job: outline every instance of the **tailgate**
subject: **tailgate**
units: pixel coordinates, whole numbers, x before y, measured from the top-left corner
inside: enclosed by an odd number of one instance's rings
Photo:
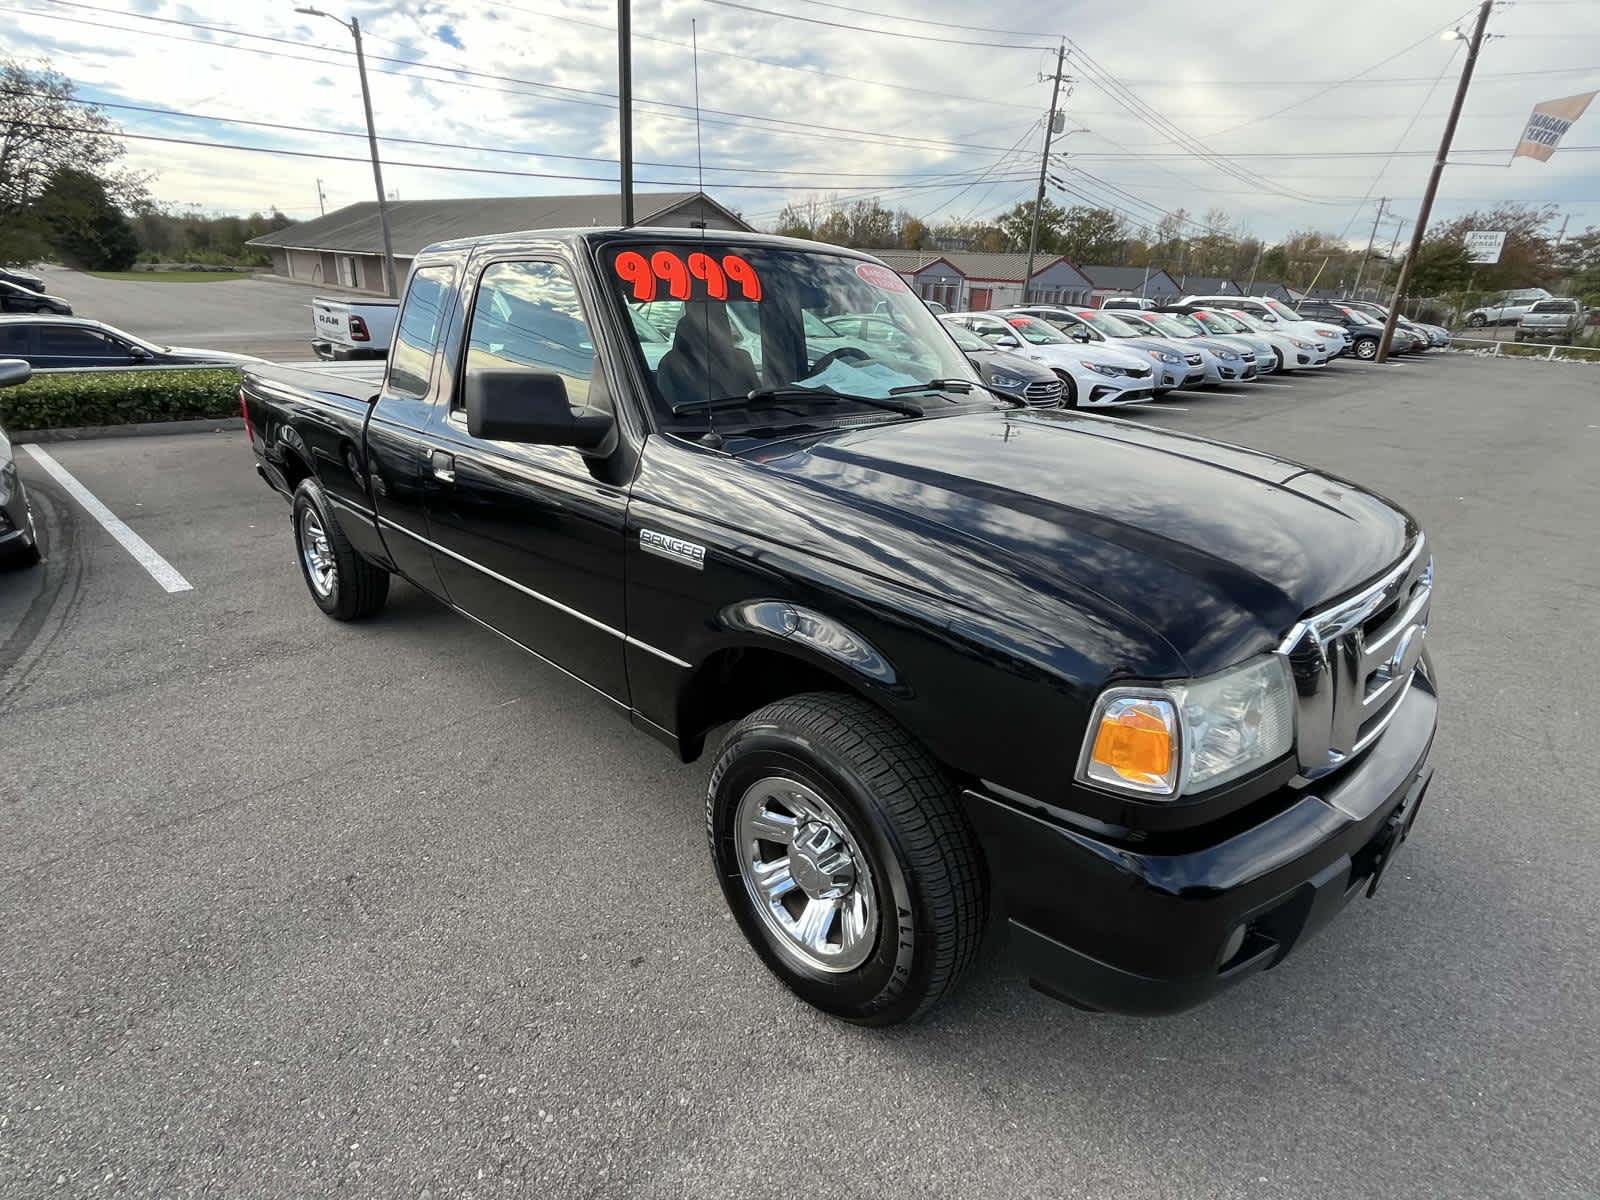
[[[349,309],[346,303],[315,298],[312,305],[314,337],[344,345],[352,345],[348,321]]]

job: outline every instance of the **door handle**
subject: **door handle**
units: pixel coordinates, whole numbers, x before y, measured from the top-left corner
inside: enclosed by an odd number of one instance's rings
[[[431,455],[432,474],[439,480],[448,483],[453,483],[455,479],[455,461],[452,455],[438,450],[432,450]]]

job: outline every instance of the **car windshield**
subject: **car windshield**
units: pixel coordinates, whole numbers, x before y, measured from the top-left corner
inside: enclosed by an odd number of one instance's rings
[[[1301,317],[1294,311],[1273,298],[1265,298],[1261,301],[1269,310],[1281,319],[1293,322],[1302,321]]]
[[[1085,310],[1076,314],[1078,318],[1095,330],[1109,337],[1124,338],[1143,336],[1143,331],[1127,320],[1108,314],[1103,311]]]
[[[1253,314],[1242,310],[1229,310],[1227,315],[1247,330],[1253,332],[1272,332],[1272,328]]]
[[[1014,327],[1023,339],[1032,344],[1041,345],[1066,343],[1072,341],[1054,326],[1038,318],[1022,316],[1007,317],[1007,322]]]
[[[987,351],[995,349],[980,338],[970,330],[955,320],[941,322],[961,350],[965,352],[974,351]]]
[[[617,243],[602,250],[602,266],[624,308],[661,422],[674,428],[736,427],[749,424],[739,412],[745,399],[762,426],[824,417],[830,424],[862,415],[884,420],[886,408],[903,416],[968,400],[981,381],[937,319],[892,270],[843,254],[707,241],[701,242]],[[708,420],[707,408],[736,410],[733,418]]]
[[[1207,332],[1224,335],[1240,332],[1243,327],[1239,326],[1219,314],[1206,311],[1198,311],[1188,315]]]
[[[1183,323],[1170,314],[1139,313],[1139,318],[1166,336],[1184,339],[1189,339],[1199,336],[1197,328]]]
[[[1340,311],[1360,324],[1365,325],[1376,325],[1380,323],[1368,313],[1354,309],[1341,307]]]

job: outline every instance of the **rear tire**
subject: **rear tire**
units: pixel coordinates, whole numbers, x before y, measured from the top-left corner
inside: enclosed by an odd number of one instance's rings
[[[365,560],[350,544],[339,525],[320,485],[312,478],[303,479],[295,490],[292,513],[297,561],[313,601],[326,614],[338,620],[355,620],[370,616],[382,608],[387,598],[390,579],[389,573]]]
[[[1473,328],[1480,328],[1486,325],[1487,321],[1486,317],[1481,314],[1474,314],[1469,316],[1466,322],[1467,326]]]
[[[987,888],[982,859],[953,785],[923,746],[879,710],[853,696],[814,692],[780,700],[743,719],[727,734],[711,777],[705,814],[713,863],[730,910],[759,957],[797,996],[825,1012],[859,1024],[888,1025],[922,1016],[947,995],[976,956],[987,917]]]
[[[1375,359],[1378,348],[1378,342],[1376,338],[1362,338],[1357,340],[1353,348],[1354,355],[1358,360],[1369,361]]]

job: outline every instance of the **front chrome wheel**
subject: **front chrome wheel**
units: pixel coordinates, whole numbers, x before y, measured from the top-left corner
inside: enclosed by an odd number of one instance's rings
[[[337,569],[333,550],[318,513],[309,505],[302,509],[299,524],[299,539],[302,557],[310,585],[318,597],[326,599],[332,596],[337,584]]]
[[[851,971],[869,959],[875,946],[879,907],[875,885],[867,859],[841,816],[815,790],[792,778],[771,775],[752,784],[739,799],[735,814],[735,845],[740,873],[757,913],[781,953],[805,967],[835,973]]]

